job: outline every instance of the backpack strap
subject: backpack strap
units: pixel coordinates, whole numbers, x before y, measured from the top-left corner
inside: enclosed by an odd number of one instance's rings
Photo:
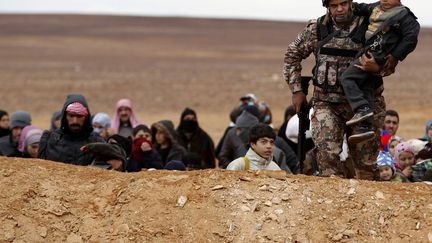
[[[246,156],[244,156],[245,164],[245,169],[243,170],[248,171],[249,171],[250,167],[250,161],[248,157]]]

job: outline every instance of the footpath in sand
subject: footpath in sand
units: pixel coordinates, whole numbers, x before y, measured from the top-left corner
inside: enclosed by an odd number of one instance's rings
[[[290,176],[282,180],[255,176],[249,173],[212,170],[187,172],[159,171],[148,171],[128,174],[102,170],[97,168],[74,166],[46,161],[0,157],[0,242],[144,242],[333,242],[432,242],[432,187],[422,183],[410,184],[397,184],[300,176]]]

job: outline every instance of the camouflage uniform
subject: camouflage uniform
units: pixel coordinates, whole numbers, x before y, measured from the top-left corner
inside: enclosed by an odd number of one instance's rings
[[[313,74],[314,86],[313,98],[314,102],[314,113],[311,118],[312,126],[312,137],[316,146],[316,155],[321,175],[326,176],[334,174],[342,174],[339,155],[342,150],[344,134],[348,136],[353,133],[352,129],[344,124],[354,115],[345,97],[339,78],[344,71],[355,58],[351,56],[337,56],[323,49],[341,49],[347,52],[356,52],[362,48],[364,44],[352,41],[350,34],[360,24],[363,19],[355,16],[351,25],[343,29],[334,25],[332,30],[339,33],[331,38],[320,48],[318,48],[319,42],[318,36],[319,20],[311,20],[307,26],[289,46],[285,54],[284,75],[287,83],[293,93],[301,91],[301,61],[314,52],[316,63]],[[380,86],[375,92],[374,103],[374,116],[373,129],[376,135],[375,140],[349,146],[350,156],[354,162],[356,177],[362,179],[378,179],[379,175],[376,165],[380,141],[380,127],[384,120],[385,102],[382,93],[384,87]],[[354,126],[354,130],[359,128]]]

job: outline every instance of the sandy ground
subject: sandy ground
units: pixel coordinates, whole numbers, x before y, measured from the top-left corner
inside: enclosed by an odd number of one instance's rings
[[[128,242],[323,242],[432,242],[432,187],[424,184],[396,184],[300,176],[291,176],[280,179],[263,177],[244,172],[233,172],[212,170],[187,172],[145,171],[129,174],[39,160],[0,158],[0,242],[109,242],[113,241]],[[185,198],[185,204],[179,204],[179,198]]]
[[[111,242],[272,242],[432,242],[432,187],[424,184],[396,184],[299,176],[291,176],[281,179],[258,177],[251,174],[213,170],[186,172],[148,171],[126,174],[86,167],[72,166],[47,161],[0,158],[0,242]],[[128,97],[133,100],[140,118],[147,124],[167,118],[177,123],[181,112],[187,106],[196,109],[200,123],[217,141],[228,123],[228,113],[242,95],[251,91],[271,106],[276,127],[281,124],[283,111],[290,102],[291,96],[281,74],[284,50],[306,23],[223,20],[89,16],[0,15],[0,108],[12,111],[19,109],[31,111],[35,125],[47,128],[52,112],[61,108],[65,95],[76,91],[88,97],[92,112],[106,112],[112,114],[117,99]],[[401,64],[395,74],[385,80],[385,95],[388,107],[399,111],[401,116],[400,135],[407,137],[418,137],[422,135],[424,124],[432,112],[430,95],[432,88],[429,84],[432,72],[429,64],[432,30],[423,29],[417,51]],[[304,75],[313,67],[309,59],[305,62]],[[177,206],[180,197],[187,202],[182,206]]]
[[[105,112],[112,114],[117,100],[124,97],[132,98],[142,121],[149,124],[162,119],[171,119],[177,124],[181,112],[186,106],[197,110],[202,127],[218,141],[229,121],[228,113],[237,103],[240,96],[252,92],[271,106],[276,127],[281,124],[284,108],[292,102],[289,89],[282,77],[282,68],[285,49],[306,23],[255,21],[160,18],[97,16],[20,15],[0,15],[0,108],[12,111],[19,109],[31,111],[36,125],[47,128],[52,112],[61,108],[66,94],[74,92],[82,93],[88,98],[92,112]],[[410,138],[422,136],[425,121],[432,118],[431,97],[432,87],[429,83],[432,73],[428,60],[432,52],[427,46],[432,42],[432,30],[423,28],[417,50],[400,64],[396,73],[385,80],[385,96],[389,108],[399,110],[401,117],[400,135]],[[308,74],[313,66],[309,59],[304,66],[304,75]]]

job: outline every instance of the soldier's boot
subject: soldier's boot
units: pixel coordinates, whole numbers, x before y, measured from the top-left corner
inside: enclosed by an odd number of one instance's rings
[[[375,138],[375,133],[371,128],[369,125],[364,125],[360,126],[356,134],[350,136],[349,135],[348,142],[352,144],[356,144],[364,142],[371,140]]]

